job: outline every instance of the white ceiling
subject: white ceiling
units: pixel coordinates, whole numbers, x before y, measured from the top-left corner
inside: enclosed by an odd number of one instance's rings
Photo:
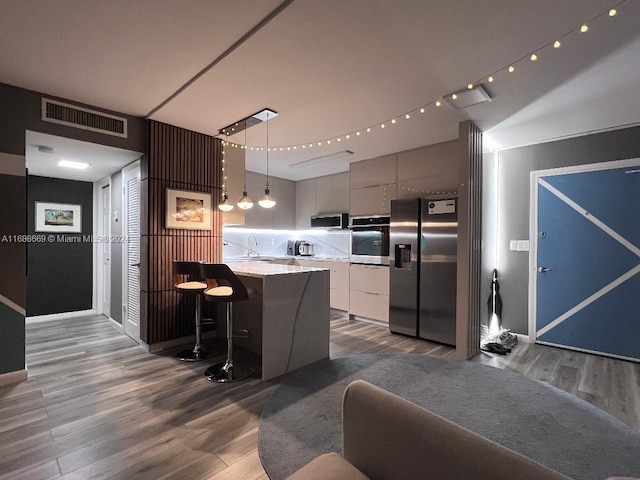
[[[640,68],[636,67],[640,52],[640,2],[628,0],[617,6],[619,14],[612,18],[605,14],[616,0],[481,0],[322,0],[296,0],[149,118],[214,136],[224,126],[267,107],[280,114],[269,122],[269,145],[286,147],[269,155],[270,174],[294,180],[348,170],[348,161],[341,160],[293,170],[288,164],[346,149],[354,151],[351,162],[454,139],[461,120],[472,119],[500,149],[632,124],[640,123]],[[143,117],[149,114],[280,5],[282,0],[244,0],[240,2],[201,0],[135,0],[3,0],[0,21],[0,81],[92,105]],[[481,79],[494,101],[456,111],[445,105],[437,109],[432,102]],[[248,151],[247,169],[265,173],[266,152]],[[266,132],[264,123],[247,130],[248,145],[266,145]],[[374,125],[373,132],[346,140],[343,135],[364,129]],[[404,119],[404,114],[425,105],[427,112]],[[558,50],[548,45],[568,32]],[[585,34],[576,31],[585,20],[591,28]],[[512,74],[502,70],[513,62],[517,69]],[[540,59],[531,63],[528,56],[536,50]],[[244,133],[230,139],[244,145]],[[485,77],[495,72],[495,82],[488,84]],[[314,143],[314,148],[302,150],[299,145]],[[299,148],[286,152],[287,145]]]
[[[121,169],[130,163],[141,157],[139,153],[101,145],[93,144],[76,140],[49,135],[38,132],[26,131],[26,165],[30,175],[58,178],[90,182],[98,181]],[[89,167],[83,170],[57,166],[58,162],[63,159],[76,162],[88,163]],[[40,151],[39,147],[47,147],[53,151],[47,152]]]

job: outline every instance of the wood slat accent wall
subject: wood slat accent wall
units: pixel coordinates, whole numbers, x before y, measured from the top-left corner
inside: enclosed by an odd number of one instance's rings
[[[185,298],[173,290],[172,260],[222,262],[222,217],[217,207],[221,194],[221,175],[222,145],[220,140],[210,136],[150,120],[150,136],[149,155],[141,161],[141,198],[142,206],[141,249],[141,339],[149,345],[194,334],[193,322],[195,305],[192,298]],[[212,230],[165,229],[166,199],[166,188],[212,194]],[[204,302],[204,317],[215,317],[213,306]]]
[[[458,141],[460,146],[458,162],[459,171],[458,236],[458,249],[456,335],[456,354],[458,358],[468,359],[479,353],[480,346],[481,306],[483,302],[480,298],[481,266],[481,244],[482,234],[481,225],[482,203],[482,133],[476,125],[469,121],[460,123]]]

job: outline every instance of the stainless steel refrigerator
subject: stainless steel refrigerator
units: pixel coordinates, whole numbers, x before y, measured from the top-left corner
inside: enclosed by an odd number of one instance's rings
[[[390,297],[389,328],[393,332],[431,340],[455,346],[456,340],[455,324],[456,308],[457,256],[457,198],[443,198],[431,199],[418,198],[391,201],[390,237]]]

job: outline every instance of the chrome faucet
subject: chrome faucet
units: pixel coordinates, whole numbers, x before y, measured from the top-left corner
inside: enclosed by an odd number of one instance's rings
[[[250,239],[253,238],[255,243],[255,247],[257,248],[258,247],[258,243],[257,238],[254,234],[250,234],[247,238],[247,244],[246,248],[247,252],[246,257],[251,257],[254,252],[255,256],[259,256],[259,252],[250,248]]]

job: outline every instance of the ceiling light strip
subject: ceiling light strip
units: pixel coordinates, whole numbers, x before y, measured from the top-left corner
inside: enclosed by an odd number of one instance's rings
[[[557,50],[562,44],[561,40],[577,33],[585,36],[588,27],[585,31],[584,27],[603,17],[613,18],[619,14],[618,8],[629,0],[622,0],[605,10],[604,10],[585,22],[548,42],[532,51],[509,63],[489,74],[481,77],[475,81],[465,83],[467,89],[471,89],[481,85],[485,81],[494,84],[498,75],[505,73],[514,73],[517,65],[524,61],[535,62],[539,59],[541,51],[550,48]],[[385,129],[388,124],[394,125],[399,124],[401,119],[407,120],[414,118],[414,114],[424,114],[431,107],[438,107],[442,105],[441,99],[451,94],[446,94],[430,102],[389,119],[358,130],[353,131],[335,137],[292,145],[286,145],[271,147],[268,151],[293,151],[310,149],[330,145],[334,142],[341,142],[372,133],[377,129]],[[235,148],[243,148],[261,151],[266,147],[253,145],[243,145],[223,140],[223,144]],[[464,90],[461,88],[455,91]]]

